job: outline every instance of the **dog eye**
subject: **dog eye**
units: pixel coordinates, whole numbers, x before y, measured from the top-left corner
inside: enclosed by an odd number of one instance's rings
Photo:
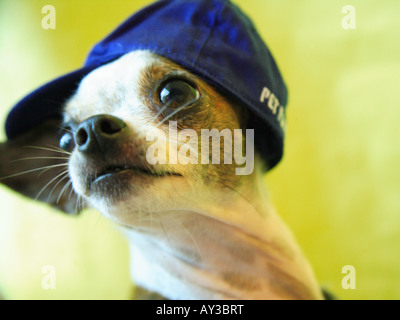
[[[174,109],[180,107],[184,107],[188,106],[192,104],[199,99],[200,95],[199,91],[189,83],[183,80],[179,79],[175,79],[165,83],[161,86],[159,95],[159,99],[162,104]]]
[[[68,132],[63,134],[60,140],[59,147],[60,145],[60,148],[66,151],[72,151],[72,150],[74,147],[74,140],[72,134],[73,133]]]

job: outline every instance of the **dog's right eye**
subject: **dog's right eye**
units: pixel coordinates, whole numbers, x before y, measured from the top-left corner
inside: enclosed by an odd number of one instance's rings
[[[72,151],[74,147],[74,140],[71,132],[67,132],[62,135],[62,136],[59,144],[60,148],[66,151]]]

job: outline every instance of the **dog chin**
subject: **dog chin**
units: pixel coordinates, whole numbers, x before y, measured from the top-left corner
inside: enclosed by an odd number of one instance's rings
[[[143,228],[148,229],[147,222],[152,220],[155,213],[171,210],[183,207],[190,207],[194,197],[190,181],[184,177],[171,176],[158,178],[138,177],[137,175],[123,172],[117,182],[111,181],[99,181],[96,186],[96,191],[92,191],[90,195],[85,197],[91,207],[99,211],[106,217],[121,225],[131,228]],[[121,185],[123,185],[123,191],[121,191]],[[188,195],[191,200],[187,200]],[[142,182],[147,179],[146,183]]]
[[[181,193],[179,190],[185,193],[190,187],[189,178],[183,175],[166,171],[160,169],[152,172],[134,167],[125,167],[99,173],[91,174],[93,172],[89,166],[83,166],[79,167],[70,165],[70,174],[72,181],[74,190],[91,204],[91,206],[103,211],[104,207],[111,208],[116,207],[123,203],[129,203],[130,210],[134,210],[141,207],[157,209],[157,203],[164,204]],[[175,187],[171,188],[172,184]]]

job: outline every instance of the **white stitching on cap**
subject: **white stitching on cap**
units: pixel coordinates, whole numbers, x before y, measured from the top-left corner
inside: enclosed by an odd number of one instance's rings
[[[264,87],[262,90],[260,97],[260,103],[264,103],[266,99],[268,103],[268,108],[272,111],[273,115],[277,114],[276,119],[281,127],[283,131],[286,131],[286,126],[284,108],[280,103],[278,98],[271,91],[268,87]]]

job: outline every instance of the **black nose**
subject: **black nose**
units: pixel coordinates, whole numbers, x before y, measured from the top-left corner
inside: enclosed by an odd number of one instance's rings
[[[89,153],[106,152],[107,148],[115,144],[118,139],[125,133],[127,127],[125,123],[120,119],[110,115],[97,115],[87,119],[80,124],[77,129],[75,135],[75,140],[79,151]]]

